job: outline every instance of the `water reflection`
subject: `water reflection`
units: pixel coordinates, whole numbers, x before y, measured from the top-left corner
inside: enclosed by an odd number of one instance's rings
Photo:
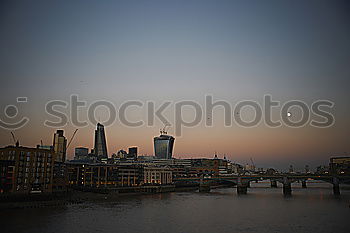
[[[202,233],[209,232],[318,232],[348,232],[349,227],[350,207],[349,209],[350,189],[342,189],[342,195],[338,198],[332,195],[332,186],[324,183],[308,183],[308,189],[301,188],[301,184],[293,184],[292,196],[284,199],[281,188],[270,188],[270,183],[264,183],[252,183],[247,195],[237,195],[235,188],[221,189],[214,189],[209,193],[187,192],[156,194],[139,196],[121,197],[118,200],[79,204],[61,207],[36,209],[13,210],[1,211],[0,219],[3,232],[105,232],[198,232]]]

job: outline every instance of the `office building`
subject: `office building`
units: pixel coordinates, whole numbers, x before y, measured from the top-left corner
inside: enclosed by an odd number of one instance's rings
[[[164,167],[155,167],[149,166],[151,167],[144,167],[144,179],[143,183],[146,184],[160,184],[158,185],[171,184],[172,182],[172,171],[170,168]]]
[[[69,185],[73,186],[85,186],[94,188],[105,187],[124,187],[137,186],[141,184],[143,180],[143,170],[141,166],[131,165],[125,166],[121,165],[101,164],[102,163],[95,164],[91,164],[76,162],[67,162],[68,172]]]
[[[64,131],[62,130],[56,130],[58,131],[54,134],[53,147],[54,152],[57,154],[56,161],[59,162],[65,162],[66,158],[66,152],[67,140],[64,136]]]
[[[136,160],[137,158],[138,148],[136,147],[130,147],[128,150],[128,157],[129,159],[133,159]]]
[[[83,160],[88,158],[89,153],[89,149],[84,147],[79,147],[75,148],[75,154],[74,159],[77,160]]]
[[[161,134],[160,136],[154,138],[154,149],[155,157],[158,159],[172,159],[172,155],[174,142],[175,138],[169,135],[165,134]]]
[[[105,133],[103,124],[98,123],[97,125],[97,129],[95,131],[95,135],[94,152],[96,157],[99,161],[108,159],[107,149]]]
[[[334,157],[330,158],[330,163],[329,165],[330,171],[332,174],[343,175],[349,175],[350,173],[350,157],[348,156],[344,156],[340,157]]]
[[[17,147],[9,146],[4,148],[0,148],[0,170],[1,174],[0,185],[0,193],[15,193],[19,194],[38,193],[50,193],[53,191],[53,187],[54,173],[53,175],[56,154],[52,150],[48,150],[37,148],[22,147],[18,145]]]

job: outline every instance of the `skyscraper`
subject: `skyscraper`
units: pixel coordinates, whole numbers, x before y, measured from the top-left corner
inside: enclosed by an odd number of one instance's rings
[[[136,147],[130,147],[128,150],[128,158],[130,158],[136,160],[137,158],[137,154],[138,148]]]
[[[161,131],[161,135],[159,137],[155,137],[154,140],[154,147],[155,157],[159,159],[172,159],[172,154],[174,142],[175,138],[169,135],[162,133],[166,133],[163,131]]]
[[[106,141],[104,127],[102,124],[98,123],[97,125],[97,129],[95,131],[95,136],[94,151],[95,155],[98,160],[106,159],[108,158]]]
[[[57,154],[56,161],[59,162],[64,162],[66,158],[66,152],[67,140],[64,136],[64,131],[62,130],[57,130],[55,134],[54,133],[53,148],[54,152]]]

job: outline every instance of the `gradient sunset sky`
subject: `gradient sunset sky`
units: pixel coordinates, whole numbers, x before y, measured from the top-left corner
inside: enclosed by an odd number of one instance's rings
[[[349,116],[350,52],[350,1],[329,0],[269,1],[252,0],[246,1],[165,1],[16,1],[10,0],[0,2],[0,35],[1,121],[12,122],[27,116],[30,120],[29,124],[14,132],[24,146],[34,146],[42,141],[48,145],[52,143],[52,134],[56,129],[45,127],[42,122],[51,118],[45,111],[45,103],[55,99],[69,101],[70,95],[75,94],[88,103],[103,99],[113,102],[117,108],[126,100],[154,101],[157,107],[166,101],[194,100],[203,105],[207,94],[213,95],[215,100],[227,100],[233,107],[239,100],[250,99],[261,103],[265,94],[271,94],[274,100],[286,101],[298,99],[310,104],[319,99],[331,100],[336,104],[332,110],[336,122],[332,127],[320,129],[309,126],[295,129],[286,127],[270,128],[261,123],[257,127],[246,129],[234,124],[230,127],[224,127],[223,108],[214,109],[214,127],[205,127],[204,120],[196,127],[184,129],[181,137],[176,137],[174,154],[175,158],[213,157],[215,150],[221,158],[225,154],[230,160],[246,164],[251,156],[258,166],[286,168],[291,164],[301,169],[306,163],[312,166],[328,163],[329,156],[350,154],[349,132],[350,128]],[[124,126],[117,120],[115,124],[106,128],[108,154],[137,145],[141,154],[153,154],[153,137],[158,135],[163,123],[156,120],[154,127],[143,126],[134,128]],[[79,130],[68,152],[68,158],[72,158],[74,146],[93,147],[95,125],[90,125]],[[146,120],[146,108],[132,107],[127,116],[132,120]],[[11,131],[0,128],[0,146],[12,144]],[[6,119],[4,112],[5,107],[11,104],[18,106],[19,112],[15,119]],[[67,138],[71,136],[75,128],[70,123],[64,128]],[[104,109],[99,109],[97,114],[103,122],[108,116]],[[164,112],[173,121],[174,104]],[[28,97],[28,103],[15,103],[18,96]],[[86,119],[86,109],[81,109],[81,120]],[[187,110],[185,118],[191,120],[192,112]],[[170,127],[169,133],[174,135],[174,128]],[[69,113],[69,108],[62,111]]]

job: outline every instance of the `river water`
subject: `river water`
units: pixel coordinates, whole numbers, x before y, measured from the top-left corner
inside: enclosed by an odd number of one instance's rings
[[[284,198],[281,188],[270,188],[268,183],[252,183],[252,188],[248,189],[248,195],[237,196],[235,188],[215,189],[209,193],[189,192],[181,192],[123,197],[117,198],[119,200],[78,204],[66,206],[31,209],[24,209],[2,210],[0,214],[1,232],[65,233],[86,232],[140,232],[144,233],[171,232],[189,233],[194,232],[202,233],[237,232],[275,232],[292,233],[350,232],[350,188],[346,187],[342,189],[340,198],[332,195],[332,185],[324,183],[308,183],[308,189],[302,189],[300,183],[293,184],[293,196]]]

